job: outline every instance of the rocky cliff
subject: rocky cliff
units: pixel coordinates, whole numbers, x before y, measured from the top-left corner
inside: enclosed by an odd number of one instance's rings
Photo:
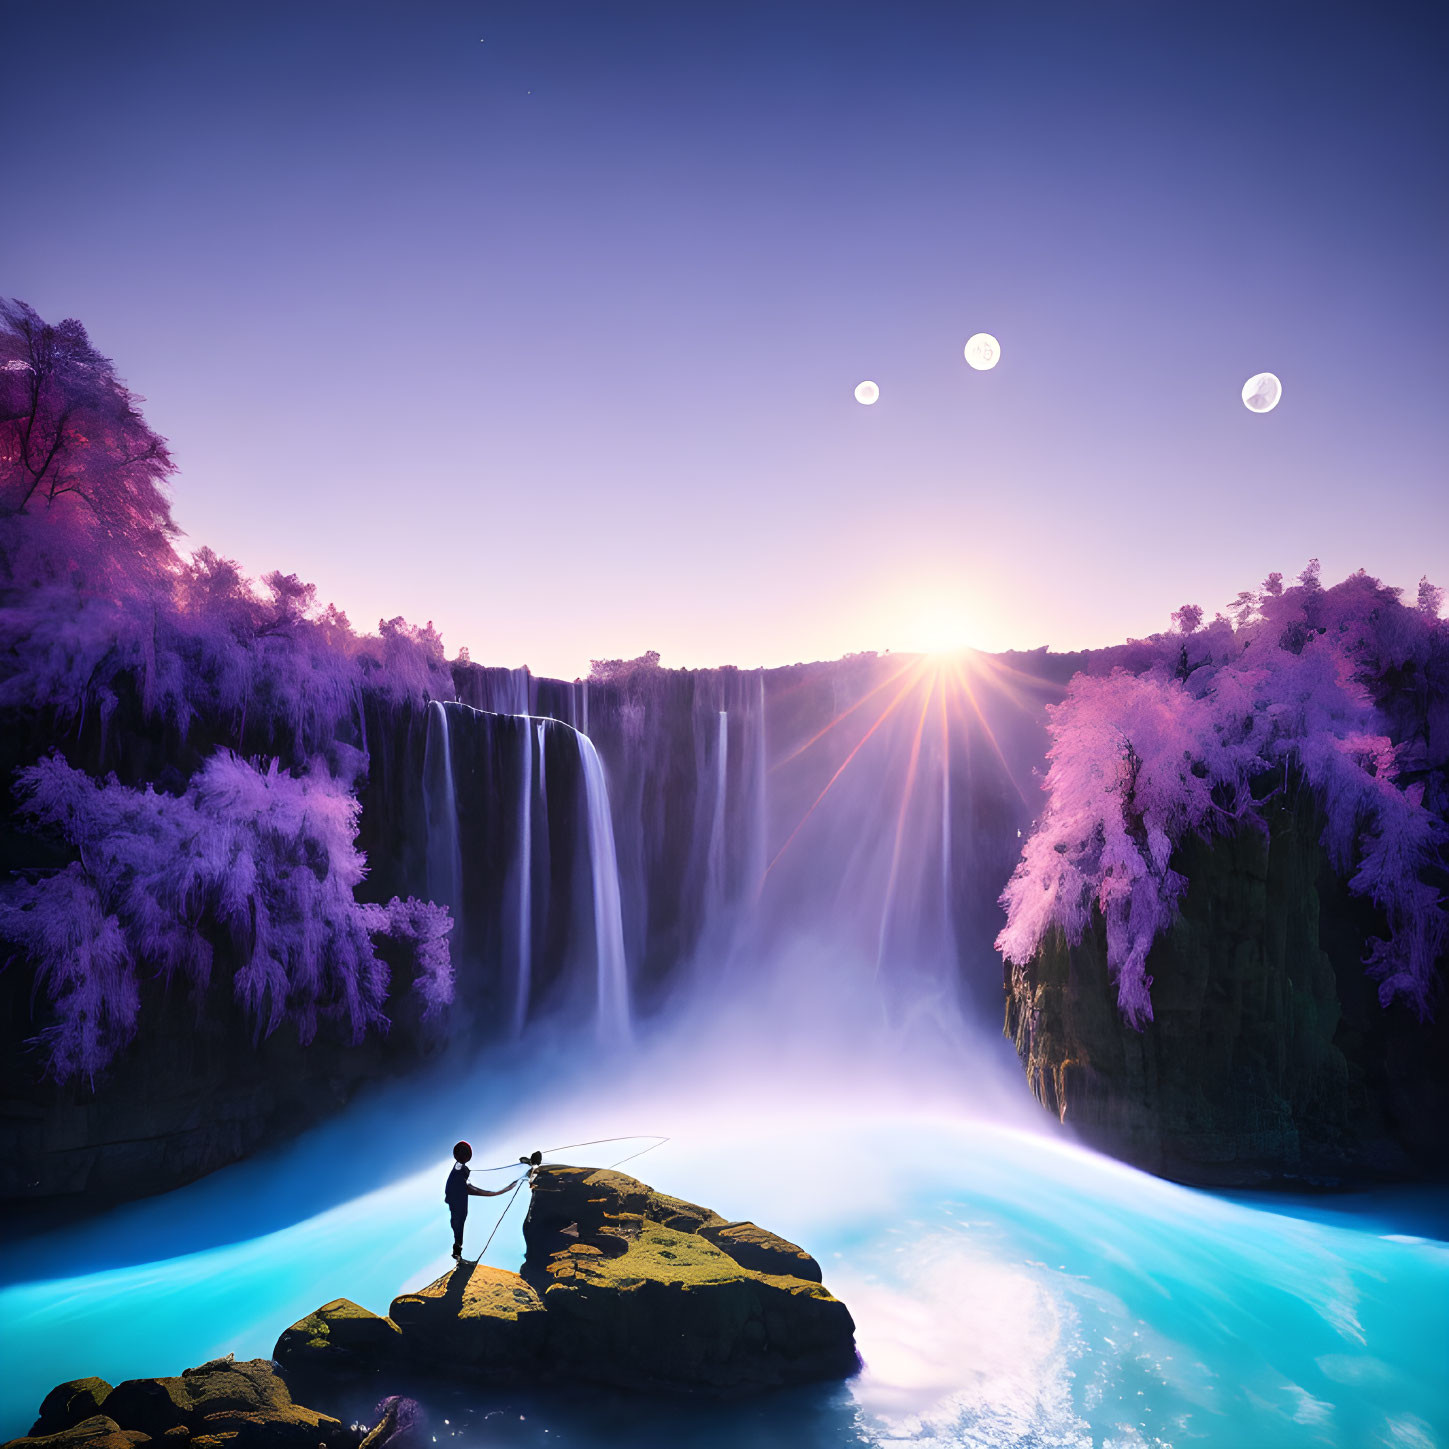
[[[1176,926],[1155,943],[1148,959],[1154,1018],[1138,1033],[1118,1012],[1100,916],[1074,949],[1056,934],[1025,969],[1007,969],[1006,1034],[1014,1040],[1035,1097],[1092,1145],[1166,1177],[1213,1186],[1329,1186],[1434,1172],[1449,1160],[1449,1044],[1443,1011],[1437,1023],[1420,1023],[1402,1006],[1380,1007],[1362,964],[1366,940],[1384,930],[1371,905],[1352,897],[1324,859],[1319,811],[1307,794],[1268,811],[1269,829],[1185,844],[1172,863],[1190,882]]]

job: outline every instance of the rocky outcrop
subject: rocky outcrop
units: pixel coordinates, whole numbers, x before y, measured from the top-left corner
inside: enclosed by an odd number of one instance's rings
[[[353,1449],[359,1436],[335,1419],[294,1402],[287,1385],[267,1360],[237,1361],[229,1357],[187,1370],[178,1377],[129,1380],[113,1388],[96,1378],[59,1385],[45,1400],[30,1436],[12,1441],[3,1449],[129,1449],[152,1441],[171,1449]],[[72,1416],[99,1400],[99,1411],[79,1420]]]
[[[707,1208],[669,1197],[622,1173],[585,1168],[538,1168],[525,1229],[526,1257],[521,1274],[464,1263],[419,1292],[399,1296],[385,1319],[337,1299],[284,1333],[276,1346],[277,1361],[290,1378],[320,1387],[367,1376],[381,1392],[414,1376],[441,1375],[480,1383],[514,1385],[577,1380],[620,1387],[725,1396],[847,1376],[858,1368],[850,1312],[824,1288],[816,1261],[800,1247],[752,1223],[730,1223]]]
[[[1367,938],[1383,932],[1383,923],[1332,874],[1319,841],[1323,824],[1309,796],[1268,810],[1270,830],[1184,844],[1172,863],[1190,882],[1176,926],[1156,942],[1148,959],[1155,1019],[1138,1033],[1118,1013],[1100,916],[1076,948],[1055,937],[1024,970],[1007,973],[1006,1033],[1014,1040],[1035,1096],[1090,1144],[1166,1177],[1209,1186],[1327,1186],[1420,1174],[1449,1159],[1449,1039],[1443,1010],[1437,1025],[1420,1023],[1401,1007],[1381,1008],[1362,964]]]
[[[11,1449],[15,1446],[24,1446],[28,1449],[132,1449],[136,1446],[150,1442],[150,1436],[136,1431],[124,1430],[109,1416],[94,1415],[56,1432],[44,1435],[36,1435],[11,1441],[4,1449]]]
[[[91,1377],[63,1383],[54,1388],[41,1404],[37,1419],[30,1431],[31,1436],[48,1436],[60,1433],[100,1414],[103,1403],[112,1390],[112,1385],[100,1378]]]
[[[283,1367],[304,1373],[313,1362],[329,1365],[334,1372],[365,1372],[378,1361],[385,1360],[395,1351],[399,1330],[395,1322],[372,1313],[347,1299],[335,1299],[284,1332],[275,1347],[274,1358]]]

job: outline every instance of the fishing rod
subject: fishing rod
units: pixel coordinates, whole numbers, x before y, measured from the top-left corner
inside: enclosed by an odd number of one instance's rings
[[[481,1251],[472,1263],[475,1268],[485,1255],[503,1221],[513,1205],[523,1184],[531,1181],[534,1171],[542,1165],[544,1156],[581,1147],[649,1139],[649,1145],[619,1159],[602,1170],[611,1170],[625,1162],[635,1159],[671,1140],[668,1136],[653,1134],[638,1134],[631,1136],[614,1137],[566,1144],[520,1156],[517,1162],[476,1170],[482,1172],[514,1170],[521,1165],[528,1169],[514,1184],[512,1192],[495,1222]]]
[[[649,1145],[625,1156],[608,1165],[603,1170],[610,1170],[647,1153],[671,1140],[668,1136],[653,1134],[636,1134],[565,1144],[547,1149],[538,1150],[528,1156],[520,1156],[517,1161],[485,1168],[473,1168],[474,1173],[488,1173],[515,1170],[520,1164],[532,1168],[542,1164],[543,1158],[559,1152],[587,1146],[642,1140],[649,1140]]]

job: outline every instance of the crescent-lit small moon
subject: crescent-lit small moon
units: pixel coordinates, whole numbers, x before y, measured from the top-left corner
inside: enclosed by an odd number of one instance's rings
[[[1266,413],[1272,411],[1282,398],[1282,385],[1280,379],[1272,372],[1262,372],[1249,378],[1243,386],[1241,395],[1244,405],[1251,411],[1257,413]]]
[[[964,355],[966,362],[975,370],[990,370],[996,366],[1000,358],[1001,349],[997,338],[988,333],[981,332],[971,336],[965,344]]]
[[[854,390],[855,399],[861,404],[868,406],[873,404],[879,399],[880,389],[874,381],[866,380],[859,383]]]

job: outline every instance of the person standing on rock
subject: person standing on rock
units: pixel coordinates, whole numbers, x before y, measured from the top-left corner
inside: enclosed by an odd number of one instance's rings
[[[445,1189],[445,1200],[450,1210],[454,1241],[451,1255],[456,1260],[461,1260],[464,1229],[468,1208],[468,1198],[475,1195],[488,1197],[502,1195],[510,1191],[514,1184],[492,1191],[470,1185],[468,1181],[470,1170],[467,1165],[472,1155],[471,1145],[466,1141],[458,1141],[453,1150],[455,1161],[449,1173]]]

